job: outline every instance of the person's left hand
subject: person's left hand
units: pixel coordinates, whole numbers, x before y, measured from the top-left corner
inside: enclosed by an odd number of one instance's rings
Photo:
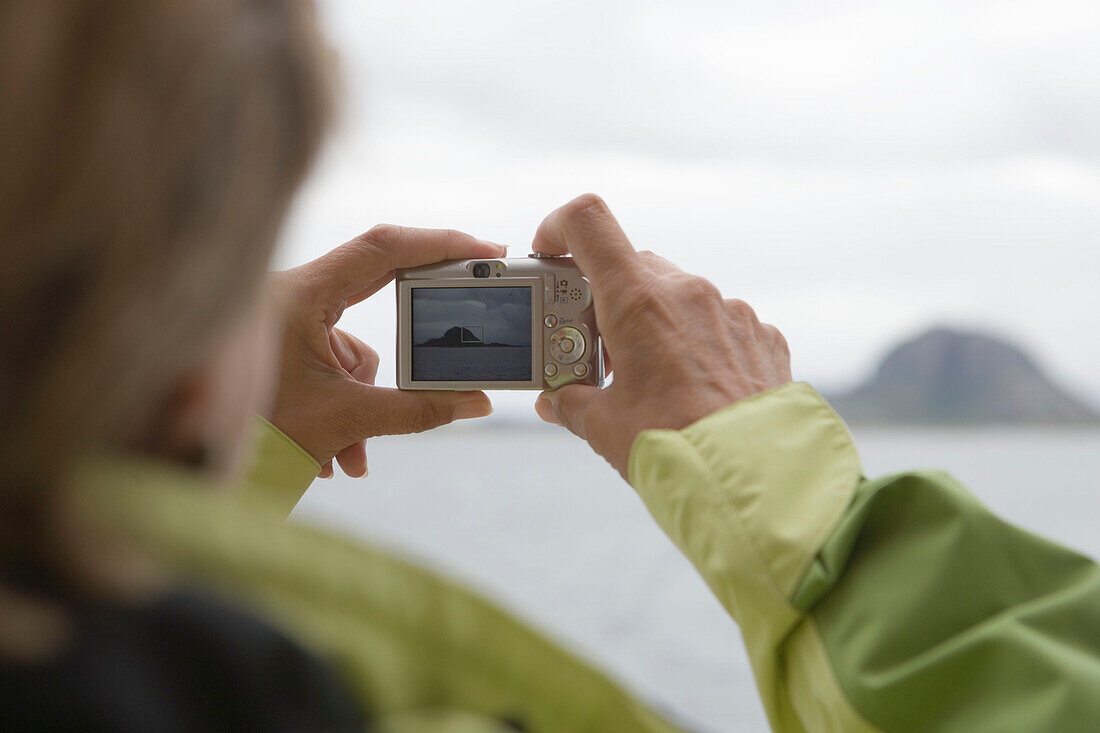
[[[365,440],[373,436],[421,432],[460,419],[489,416],[493,408],[483,392],[405,391],[374,386],[379,358],[374,350],[354,336],[334,327],[345,309],[371,296],[395,278],[395,270],[455,259],[504,257],[505,248],[452,230],[432,230],[380,225],[316,260],[277,276],[285,300],[286,320],[279,383],[269,420],[322,464],[321,477],[331,476],[334,457],[348,476],[362,476],[367,473]]]

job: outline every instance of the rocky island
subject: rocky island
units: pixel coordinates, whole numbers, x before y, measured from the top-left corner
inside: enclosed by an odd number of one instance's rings
[[[883,359],[874,375],[864,384],[847,394],[835,396],[830,400],[842,417],[853,423],[888,423],[942,425],[1005,424],[1100,424],[1100,413],[1052,381],[1023,350],[1005,341],[988,335],[945,328],[936,328],[897,346]]]
[[[441,337],[429,339],[417,346],[429,347],[508,347],[512,345],[499,343],[486,343],[467,328],[456,326],[448,329]]]

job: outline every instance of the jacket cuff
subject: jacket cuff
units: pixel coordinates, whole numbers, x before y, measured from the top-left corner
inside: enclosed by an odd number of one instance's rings
[[[281,511],[288,516],[321,470],[320,464],[294,441],[263,417],[255,415],[254,426],[253,457],[246,475],[244,492],[248,498],[256,498]]]
[[[826,401],[805,383],[791,383],[733,404],[680,431],[657,430],[641,432],[632,448],[628,477],[660,526],[693,562],[738,621],[745,604],[764,595],[787,605],[814,557],[852,501],[862,474],[858,456],[847,428]]]

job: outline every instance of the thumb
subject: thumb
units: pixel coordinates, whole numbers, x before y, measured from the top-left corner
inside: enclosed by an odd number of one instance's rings
[[[397,435],[423,432],[462,419],[484,417],[492,414],[492,407],[488,397],[481,392],[410,391],[359,384],[358,395],[354,403],[355,415],[353,419],[357,435],[357,440],[382,435]]]
[[[586,425],[589,411],[601,392],[598,388],[588,385],[568,385],[557,390],[542,392],[535,405],[536,411],[543,420],[563,426],[579,437],[587,440]]]

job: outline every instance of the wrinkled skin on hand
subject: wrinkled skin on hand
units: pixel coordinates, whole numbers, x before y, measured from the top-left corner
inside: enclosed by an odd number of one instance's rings
[[[774,326],[760,322],[752,308],[742,300],[726,299],[707,279],[686,273],[652,252],[636,252],[606,204],[599,197],[589,194],[578,198],[550,214],[539,229],[532,246],[537,253],[571,254],[591,284],[598,323],[609,359],[614,365],[614,382],[606,389],[574,384],[539,396],[535,409],[544,420],[562,425],[586,441],[626,478],[631,445],[641,431],[656,428],[679,429],[737,401],[791,381],[790,356],[786,340]]]

